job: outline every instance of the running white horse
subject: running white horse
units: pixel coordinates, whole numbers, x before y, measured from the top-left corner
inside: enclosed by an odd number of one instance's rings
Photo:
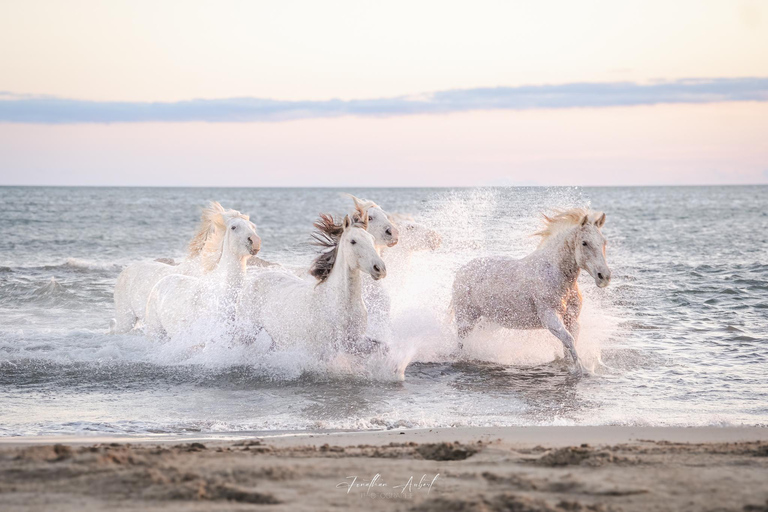
[[[221,242],[224,236],[224,229],[213,219],[222,215],[225,219],[240,218],[248,221],[249,217],[235,210],[226,210],[217,202],[212,202],[202,211],[200,228],[190,242],[188,257],[179,265],[174,265],[167,259],[138,262],[130,265],[123,270],[117,279],[114,292],[115,318],[111,322],[110,331],[119,334],[129,332],[143,320],[150,291],[159,280],[168,275],[175,274],[198,276],[211,271],[217,264],[221,255]]]
[[[253,325],[264,328],[271,338],[275,346],[282,347],[298,343],[307,343],[321,353],[329,349],[353,351],[358,350],[367,326],[367,313],[363,302],[361,273],[365,273],[377,280],[386,277],[386,269],[374,246],[374,237],[367,230],[366,222],[355,223],[347,215],[339,225],[329,215],[321,215],[315,226],[317,230],[314,235],[317,244],[326,249],[313,262],[309,272],[318,282],[313,283],[285,271],[265,270],[256,273],[246,286],[240,302],[238,317]]]
[[[392,222],[387,213],[374,201],[358,198],[351,194],[344,194],[353,200],[353,208],[350,212],[353,222],[362,222],[367,219],[368,230],[374,237],[376,249],[380,256],[385,248],[396,247],[399,242],[400,234],[396,225]],[[368,340],[379,344],[388,339],[390,300],[388,295],[379,282],[363,277],[363,296],[366,307],[370,314],[368,318]]]
[[[482,316],[502,326],[513,329],[547,329],[560,340],[571,357],[578,372],[583,372],[584,368],[575,349],[580,327],[579,322],[582,300],[577,281],[581,269],[593,276],[597,287],[604,288],[610,283],[611,273],[605,258],[606,241],[600,230],[605,222],[605,214],[577,208],[559,212],[551,218],[545,216],[546,227],[537,233],[542,239],[537,249],[523,259],[504,257],[486,257],[473,260],[459,270],[454,280],[452,306],[459,336],[462,340],[470,333]]]
[[[244,284],[247,258],[259,252],[261,242],[252,223],[240,217],[225,218],[224,214],[220,213],[211,220],[224,235],[221,243],[220,258],[213,271],[201,277],[176,274],[163,277],[152,289],[147,302],[145,319],[147,335],[158,338],[171,337],[200,318],[210,318],[221,323],[234,322],[237,304]]]

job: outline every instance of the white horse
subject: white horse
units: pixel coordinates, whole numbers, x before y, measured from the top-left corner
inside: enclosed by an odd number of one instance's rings
[[[252,223],[240,217],[232,217],[228,219],[221,213],[211,219],[224,234],[220,251],[220,258],[213,271],[201,277],[174,274],[163,277],[152,289],[147,302],[145,319],[147,334],[152,337],[161,338],[170,337],[200,318],[209,317],[220,322],[234,321],[237,305],[244,283],[247,259],[259,251],[261,242]]]
[[[307,341],[310,346],[322,352],[328,349],[356,351],[366,330],[367,314],[362,298],[361,271],[376,280],[386,277],[386,267],[374,248],[374,238],[367,230],[366,222],[356,223],[346,216],[341,224],[337,224],[331,216],[321,215],[315,226],[317,230],[314,235],[317,244],[326,249],[313,262],[309,273],[318,280],[315,284],[284,271],[266,270],[256,273],[246,286],[240,302],[238,317],[249,320],[255,326],[263,327],[272,339],[275,346],[284,346]]]
[[[486,257],[473,260],[459,270],[454,280],[452,306],[459,336],[462,340],[470,333],[480,318],[485,317],[501,326],[513,329],[547,329],[560,340],[571,357],[578,372],[583,372],[584,368],[574,348],[580,328],[578,319],[583,301],[576,282],[581,269],[585,270],[593,277],[597,286],[603,288],[610,283],[611,273],[605,258],[606,241],[600,230],[605,222],[606,215],[577,208],[560,212],[551,218],[545,216],[547,226],[536,234],[542,237],[541,243],[533,253],[520,260],[507,257]]]
[[[373,235],[377,252],[381,257],[385,249],[395,247],[399,244],[400,236],[399,230],[388,214],[377,204],[370,200],[358,198],[351,194],[344,194],[353,200],[353,208],[350,214],[354,222],[362,222],[367,219],[367,231]],[[390,321],[389,323],[390,301],[389,295],[379,282],[363,277],[363,299],[368,312],[369,311],[367,340],[380,344],[384,341],[389,339]]]
[[[126,267],[117,278],[114,293],[115,317],[110,323],[110,331],[118,334],[127,333],[143,321],[148,297],[154,285],[164,277],[173,274],[200,276],[211,271],[216,265],[221,255],[221,243],[225,230],[213,220],[221,214],[225,218],[241,218],[248,221],[249,217],[235,210],[226,210],[217,202],[212,202],[202,211],[200,228],[189,243],[189,255],[180,265],[171,264],[172,260],[163,259],[152,261],[137,262]]]

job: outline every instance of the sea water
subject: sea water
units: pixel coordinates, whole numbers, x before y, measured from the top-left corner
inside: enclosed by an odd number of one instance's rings
[[[343,189],[376,202],[389,212],[406,213],[443,236],[440,249],[414,253],[407,267],[391,273],[392,335],[388,357],[318,359],[311,350],[270,351],[267,345],[204,340],[195,328],[163,344],[138,334],[108,335],[114,285],[119,272],[132,262],[163,257],[184,258],[186,244],[194,232],[202,206],[212,199],[251,215],[263,242],[260,257],[292,267],[307,267],[316,253],[309,235],[318,212],[345,213],[352,203],[336,189],[114,188],[0,187],[0,435],[89,434],[168,434],[513,425],[768,425],[768,186],[738,187],[397,189]],[[546,331],[511,331],[486,323],[478,327],[460,351],[449,311],[451,283],[458,267],[483,254],[522,257],[536,248],[542,213],[574,206],[587,206],[606,213],[607,260],[613,271],[611,286],[599,290],[585,272],[579,281],[585,300],[578,351],[596,373],[580,379],[571,375],[559,341]],[[402,382],[391,371],[392,361],[407,368]],[[607,367],[594,366],[599,356]]]

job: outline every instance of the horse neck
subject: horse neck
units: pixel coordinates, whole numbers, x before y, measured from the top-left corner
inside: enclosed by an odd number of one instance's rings
[[[210,274],[211,278],[217,281],[222,282],[236,290],[243,283],[246,272],[247,264],[247,256],[237,256],[229,247],[229,240],[230,236],[227,232],[222,243],[221,254],[219,262],[214,270]]]
[[[357,302],[362,303],[362,277],[359,269],[351,269],[347,264],[346,259],[340,250],[333,267],[326,281],[321,285],[324,289],[326,295],[325,299],[335,301],[341,307],[346,309]]]
[[[579,276],[580,270],[575,258],[575,246],[576,230],[575,228],[554,236],[557,237],[550,241],[543,247],[540,250],[543,257],[559,269],[564,278],[563,284],[567,288],[572,288],[575,284]]]

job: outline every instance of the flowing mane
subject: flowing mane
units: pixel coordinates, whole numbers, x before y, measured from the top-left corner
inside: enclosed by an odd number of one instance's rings
[[[188,250],[189,257],[193,258],[199,255],[203,269],[207,272],[215,268],[221,256],[222,244],[224,239],[226,222],[232,218],[239,217],[249,222],[249,216],[232,209],[226,210],[218,201],[212,201],[202,211],[200,225],[196,233],[189,243]]]
[[[543,229],[533,234],[533,236],[541,236],[539,247],[543,246],[546,242],[564,231],[577,225],[583,220],[584,216],[589,216],[590,221],[596,221],[603,213],[597,212],[584,208],[572,208],[565,210],[557,210],[554,215],[550,216],[543,214],[545,225]]]
[[[344,194],[353,200],[354,204],[355,210],[352,214],[352,219],[354,223],[363,222],[367,222],[367,213],[368,209],[375,207],[379,207],[379,205],[372,201],[358,198],[351,194]]]
[[[319,284],[325,281],[331,273],[336,260],[340,240],[344,231],[344,227],[343,223],[337,223],[331,215],[324,214],[320,214],[319,219],[312,224],[317,230],[311,234],[314,241],[314,245],[321,247],[323,252],[314,259],[310,268],[309,273],[317,279]],[[351,225],[367,229],[367,215],[364,222],[361,222],[353,220]]]

